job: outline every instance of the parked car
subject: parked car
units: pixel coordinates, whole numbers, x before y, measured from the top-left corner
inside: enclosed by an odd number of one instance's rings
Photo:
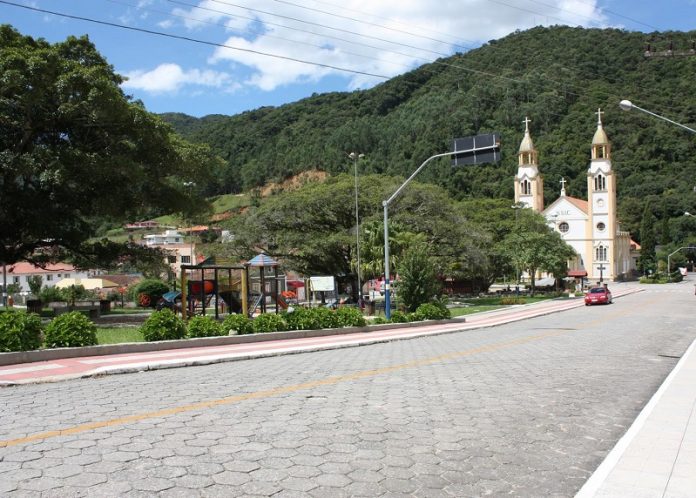
[[[612,304],[612,295],[608,288],[604,287],[595,287],[589,289],[585,295],[585,305],[588,306],[594,304]]]

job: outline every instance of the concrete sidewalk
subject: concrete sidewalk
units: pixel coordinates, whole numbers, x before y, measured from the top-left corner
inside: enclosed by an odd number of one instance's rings
[[[696,496],[696,341],[694,341],[628,430],[579,492],[575,498],[601,497],[662,498],[684,498]]]

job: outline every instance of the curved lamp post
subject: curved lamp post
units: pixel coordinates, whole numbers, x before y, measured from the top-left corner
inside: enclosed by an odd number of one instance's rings
[[[629,100],[622,100],[619,104],[620,108],[625,111],[630,111],[634,109],[638,110],[680,127],[689,131],[696,134],[696,130],[677,122],[642,108],[634,104]]]
[[[351,152],[348,156],[354,162],[355,194],[355,208],[356,230],[356,245],[357,267],[357,300],[359,307],[362,303],[362,292],[360,250],[360,232],[359,215],[358,192],[358,160],[365,157],[362,153]]]

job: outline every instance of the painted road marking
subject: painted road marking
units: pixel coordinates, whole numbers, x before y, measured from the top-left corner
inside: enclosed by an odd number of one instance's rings
[[[51,364],[36,365],[32,366],[22,367],[7,369],[0,369],[0,376],[11,375],[20,373],[24,373],[56,369],[62,368],[65,366],[60,364],[50,363]]]

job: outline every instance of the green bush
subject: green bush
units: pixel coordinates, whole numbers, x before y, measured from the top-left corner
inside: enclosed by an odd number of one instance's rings
[[[186,328],[183,320],[176,315],[169,309],[164,309],[152,313],[140,328],[140,331],[146,341],[155,341],[183,339],[186,335]]]
[[[97,344],[96,325],[89,320],[84,314],[77,312],[70,312],[61,315],[54,319],[47,325],[45,335],[45,345],[49,348],[72,347],[90,346]]]
[[[223,334],[230,334],[231,331],[236,331],[236,333],[240,335],[253,333],[253,323],[248,317],[243,314],[231,314],[226,317],[222,324]]]
[[[188,333],[189,337],[212,337],[226,335],[228,334],[223,328],[221,323],[217,322],[214,318],[207,316],[195,316],[188,321]]]
[[[287,324],[281,315],[269,313],[265,313],[260,315],[253,320],[253,328],[254,332],[259,333],[280,331],[287,330]]]
[[[42,325],[39,316],[35,314],[30,314],[23,311],[8,311],[0,314],[0,352],[23,351],[38,349],[41,344]]]
[[[389,323],[386,319],[385,317],[379,316],[371,320],[370,319],[369,325],[378,325],[385,324]]]
[[[316,311],[318,308],[311,309],[305,308],[296,308],[291,311],[286,312],[282,315],[286,322],[289,330],[313,330],[322,328],[322,323],[320,314]]]
[[[61,290],[60,288],[52,287],[44,287],[39,293],[38,297],[43,303],[58,302],[67,302],[67,298]]]
[[[409,321],[409,316],[405,313],[401,311],[396,310],[391,313],[390,323],[408,323]]]
[[[141,305],[145,304],[140,297],[143,295],[147,296],[149,302],[148,306],[154,308],[161,297],[170,290],[168,285],[163,281],[156,279],[147,279],[140,282],[133,288],[132,292],[136,301]]]
[[[360,309],[353,307],[342,307],[335,311],[338,327],[361,327],[366,325],[365,319]]]
[[[438,320],[451,318],[451,312],[442,302],[434,302],[432,303],[424,303],[419,306],[414,314],[414,318],[419,321],[424,320]]]

